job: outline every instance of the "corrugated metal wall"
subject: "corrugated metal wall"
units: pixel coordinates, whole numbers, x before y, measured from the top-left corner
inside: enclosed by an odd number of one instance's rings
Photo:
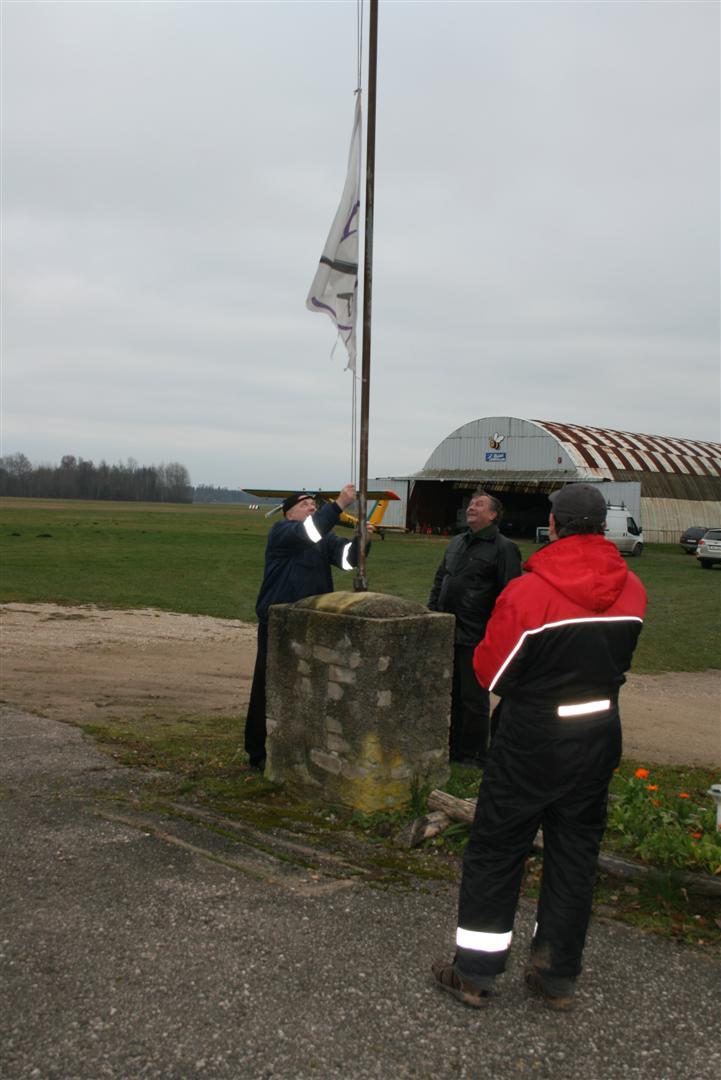
[[[640,482],[644,497],[665,500],[693,501],[721,503],[721,481],[716,477],[673,473],[624,471],[618,470],[615,475],[618,480],[636,480]]]
[[[717,502],[682,499],[667,499],[641,496],[641,520],[644,532],[645,543],[677,543],[684,530],[692,526],[721,527],[721,504]]]
[[[603,459],[585,457],[574,444],[560,441],[568,425],[497,416],[480,418],[458,427],[437,446],[417,476],[419,484],[426,480],[446,480],[462,486],[479,484],[496,490],[549,491],[568,481],[608,479],[602,486],[608,502],[624,503],[643,528],[646,542],[676,543],[684,529],[692,525],[721,526],[721,483],[711,468],[706,474],[695,458],[688,464],[686,459],[702,451],[710,462],[719,444],[704,444],[595,429],[573,428],[571,433],[591,441],[599,454],[607,441],[611,448]],[[616,445],[661,447],[674,468],[668,472],[659,449],[643,451],[650,462],[648,471],[628,469],[631,451],[622,458]],[[407,486],[402,503],[396,503],[386,516],[389,522],[406,523],[408,492]],[[386,485],[397,490],[402,481],[391,478],[373,483]],[[633,450],[634,461],[641,455]]]
[[[578,470],[572,459],[556,438],[532,422],[512,417],[486,417],[466,424],[449,435],[433,452],[422,470],[493,470],[494,474],[543,471],[557,473],[560,479],[578,476]]]

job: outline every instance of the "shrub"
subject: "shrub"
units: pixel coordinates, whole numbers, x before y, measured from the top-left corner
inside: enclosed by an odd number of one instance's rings
[[[721,832],[717,829],[715,807],[708,801],[700,802],[698,798],[686,791],[663,790],[663,784],[655,783],[651,771],[639,767],[631,777],[616,776],[614,786],[617,796],[610,804],[607,840],[613,840],[613,846],[645,862],[664,869],[681,869],[721,874]]]

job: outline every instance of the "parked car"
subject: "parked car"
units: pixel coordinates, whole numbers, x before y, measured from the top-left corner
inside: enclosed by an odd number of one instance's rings
[[[699,539],[696,554],[702,568],[707,569],[711,569],[714,563],[721,563],[721,529],[708,529],[703,536]]]
[[[688,554],[693,554],[697,551],[698,542],[708,530],[707,527],[698,527],[694,526],[686,529],[680,538],[680,544],[683,550]]]
[[[607,509],[606,530],[605,535],[607,539],[614,543],[622,554],[629,554],[635,557],[641,556],[644,544],[644,538],[642,529],[635,521],[625,506],[619,506],[609,505]]]

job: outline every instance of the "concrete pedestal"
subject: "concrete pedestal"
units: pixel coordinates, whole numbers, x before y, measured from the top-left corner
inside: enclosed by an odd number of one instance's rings
[[[420,604],[377,593],[333,593],[292,604],[274,606],[270,612],[267,676],[267,777],[284,784],[297,796],[368,812],[398,808],[409,802],[415,785],[441,786],[449,776],[448,739],[453,658],[453,616],[430,612]]]

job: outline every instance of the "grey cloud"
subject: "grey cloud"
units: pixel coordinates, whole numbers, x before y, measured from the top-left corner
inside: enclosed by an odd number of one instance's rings
[[[352,114],[355,71],[355,4],[64,3],[5,4],[4,301],[5,450],[53,460],[70,451],[97,459],[182,460],[198,483],[335,484],[347,476],[351,380],[327,320],[306,313],[303,302],[342,187]],[[378,474],[416,470],[447,433],[478,415],[512,414],[711,439],[718,438],[719,8],[709,4],[430,3],[381,4],[370,469]]]

